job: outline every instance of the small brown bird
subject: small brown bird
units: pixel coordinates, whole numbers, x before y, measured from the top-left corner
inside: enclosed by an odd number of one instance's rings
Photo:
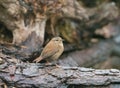
[[[50,41],[45,47],[41,53],[41,55],[32,62],[36,62],[37,63],[44,59],[45,60],[48,62],[54,61],[58,59],[61,54],[63,53],[64,49],[63,42],[61,41],[63,41],[61,37],[55,37],[50,40]]]

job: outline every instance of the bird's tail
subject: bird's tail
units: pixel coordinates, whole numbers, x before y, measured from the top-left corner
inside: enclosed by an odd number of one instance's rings
[[[37,63],[41,61],[42,59],[41,55],[40,57],[36,58],[33,62],[36,62]]]

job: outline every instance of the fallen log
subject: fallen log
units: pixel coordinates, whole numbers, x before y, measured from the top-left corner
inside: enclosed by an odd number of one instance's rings
[[[112,86],[114,86],[115,83],[118,86],[120,86],[120,71],[116,69],[104,69],[104,70],[88,68],[80,67],[65,67],[63,66],[59,67],[59,68],[53,65],[44,65],[32,63],[25,64],[27,63],[23,63],[18,65],[17,64],[7,65],[3,70],[3,65],[2,68],[0,71],[0,78],[2,81],[2,83],[5,83],[8,87],[13,86],[11,87],[24,88],[28,87],[37,88],[63,88],[61,87],[65,86],[65,88],[70,88],[70,85],[74,86],[76,85],[80,87],[83,86],[85,86],[85,88],[88,86],[92,86],[98,88],[101,86],[105,87],[103,88],[107,88],[111,85]],[[21,70],[17,68],[22,67]],[[15,67],[16,67],[16,69],[12,69]],[[120,87],[115,87],[118,88]],[[12,75],[11,73],[12,71]]]

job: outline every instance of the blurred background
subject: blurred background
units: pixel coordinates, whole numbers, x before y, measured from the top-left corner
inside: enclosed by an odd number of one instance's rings
[[[63,9],[61,10],[65,13],[60,14],[55,12],[55,13],[51,15],[47,14],[49,17],[46,22],[45,31],[45,35],[44,42],[43,46],[45,46],[52,37],[57,36],[61,36],[64,40],[65,51],[64,52],[60,58],[58,62],[60,64],[64,66],[80,66],[106,69],[107,68],[115,68],[120,69],[120,9],[120,0],[76,0],[75,5],[76,5],[75,9],[76,10],[72,9],[73,4],[69,4],[74,2],[74,1],[69,3],[68,7],[67,7],[66,3],[68,3],[64,0],[60,0],[63,5]],[[13,39],[13,33],[0,19],[0,42],[3,43],[12,43]]]

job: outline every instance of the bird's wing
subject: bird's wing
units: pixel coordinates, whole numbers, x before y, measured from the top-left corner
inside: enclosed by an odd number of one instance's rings
[[[41,55],[43,58],[43,59],[46,58],[50,57],[55,54],[55,53],[59,51],[60,50],[56,47],[59,47],[54,43],[53,45],[53,42],[49,42],[45,47],[42,52]]]

